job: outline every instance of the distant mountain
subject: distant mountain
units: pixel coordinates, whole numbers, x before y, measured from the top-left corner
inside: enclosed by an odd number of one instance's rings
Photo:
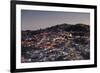
[[[61,24],[53,26],[43,29],[35,30],[36,31],[30,30],[22,31],[22,33],[23,35],[28,34],[26,35],[30,34],[28,35],[36,34],[40,34],[42,32],[58,32],[62,31],[71,32],[76,32],[74,33],[78,32],[76,33],[80,32],[89,33],[90,31],[90,26],[85,24],[77,24],[73,25],[64,23],[65,24]]]
[[[61,30],[68,31],[73,31],[73,32],[77,31],[81,32],[79,31],[85,32],[89,32],[90,31],[89,27],[90,29],[90,26],[85,24],[77,24],[73,25],[64,23],[65,24],[56,25],[48,28],[45,30],[59,30],[57,31]]]

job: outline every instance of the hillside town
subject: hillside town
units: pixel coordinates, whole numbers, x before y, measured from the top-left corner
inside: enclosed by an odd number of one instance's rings
[[[56,61],[65,61],[82,60],[86,60],[90,59],[90,36],[89,25],[81,24],[72,25],[64,24],[60,24],[62,25],[58,25],[47,28],[34,31],[29,30],[23,31],[22,30],[21,46],[21,61],[22,63],[31,62],[39,62]]]

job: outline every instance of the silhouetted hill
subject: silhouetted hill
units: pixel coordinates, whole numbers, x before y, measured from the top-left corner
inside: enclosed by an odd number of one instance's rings
[[[69,32],[73,32],[74,35],[78,35],[76,34],[81,35],[85,35],[83,34],[89,35],[90,30],[90,26],[85,24],[77,24],[73,25],[64,23],[65,24],[61,24],[49,27],[44,29],[34,30],[35,31],[31,30],[22,31],[22,35],[32,35],[39,34],[43,32],[48,32],[46,33],[51,32],[59,32],[64,31]],[[81,32],[81,33],[80,34],[80,32]]]
[[[47,30],[55,30],[60,31],[58,30],[71,31],[75,31],[73,32],[77,31],[81,32],[79,31],[84,32],[89,32],[90,31],[89,28],[91,26],[84,24],[77,24],[73,25],[64,23],[65,24],[62,24],[54,26],[47,28]]]

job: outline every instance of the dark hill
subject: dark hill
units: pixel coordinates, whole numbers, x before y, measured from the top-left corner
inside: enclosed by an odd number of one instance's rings
[[[77,24],[73,25],[64,23],[65,24],[62,24],[50,27],[45,30],[58,30],[56,31],[62,30],[67,31],[71,31],[76,32],[74,31],[81,32],[79,31],[84,32],[89,32],[90,31],[89,27],[91,27],[89,25],[81,24]]]
[[[57,32],[64,31],[68,32],[81,33],[79,32],[84,33],[89,33],[90,31],[90,26],[85,24],[77,24],[73,25],[64,23],[65,24],[61,24],[49,27],[44,29],[34,30],[35,31],[31,30],[22,31],[22,35],[25,35],[23,36],[28,35],[32,35],[39,34],[43,32]]]

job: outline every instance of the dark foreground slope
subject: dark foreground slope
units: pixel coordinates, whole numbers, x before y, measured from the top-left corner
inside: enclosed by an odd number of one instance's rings
[[[21,61],[22,63],[31,62],[37,62],[54,61],[61,61],[78,60],[85,60],[90,59],[90,27],[89,25],[81,24],[72,25],[66,24],[61,24],[59,25],[58,25],[50,27],[47,28],[34,31],[30,30],[22,31],[22,35],[21,50]]]

